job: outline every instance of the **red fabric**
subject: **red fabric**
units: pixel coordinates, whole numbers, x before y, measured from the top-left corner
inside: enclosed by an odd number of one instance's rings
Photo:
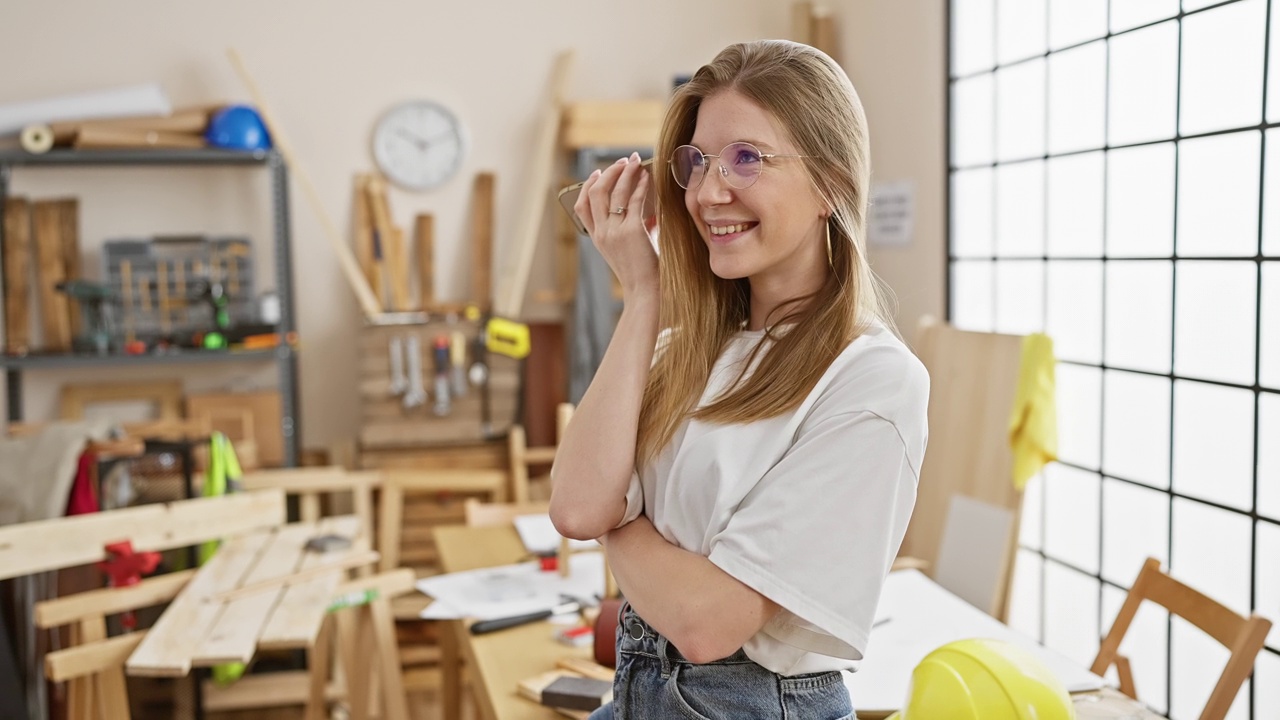
[[[80,454],[77,471],[69,497],[66,513],[67,516],[94,513],[101,511],[94,485],[94,471],[95,457],[87,451]]]

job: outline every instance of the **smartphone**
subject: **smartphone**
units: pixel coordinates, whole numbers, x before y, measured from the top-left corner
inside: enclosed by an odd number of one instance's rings
[[[558,194],[559,203],[571,219],[578,233],[585,235],[589,234],[574,210],[574,206],[585,181],[573,184],[560,190]],[[645,206],[645,214],[650,215],[653,211],[653,192],[651,187]],[[647,168],[653,164],[653,157],[641,161],[641,168]]]

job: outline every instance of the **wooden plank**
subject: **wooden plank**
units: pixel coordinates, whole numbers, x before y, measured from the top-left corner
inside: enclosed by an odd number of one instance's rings
[[[495,174],[490,172],[481,172],[476,175],[473,186],[471,236],[472,262],[472,283],[471,296],[484,312],[493,305],[492,276],[495,196]]]
[[[367,195],[376,235],[375,246],[381,250],[380,263],[383,269],[383,275],[391,295],[391,303],[389,307],[394,310],[407,310],[409,302],[406,283],[397,278],[406,275],[408,269],[398,262],[403,255],[397,244],[396,229],[392,221],[388,203],[386,186],[380,177],[371,176],[367,186]]]
[[[202,685],[203,708],[208,713],[218,713],[244,710],[294,706],[303,705],[307,701],[310,682],[307,671],[284,671],[282,672],[258,673],[246,675],[231,685],[221,685],[212,680],[205,680]],[[325,689],[325,696],[328,701],[340,700],[345,693],[331,682]]]
[[[290,585],[271,614],[258,639],[258,647],[263,649],[286,648],[303,648],[312,646],[325,616],[330,599],[335,596],[335,590],[344,577],[345,571],[333,571],[300,583]],[[319,533],[324,535],[333,534],[352,539],[354,549],[360,529],[358,519],[354,515],[325,519],[319,523]],[[334,562],[352,551],[344,549],[326,553],[306,552],[299,570],[305,571]]]
[[[355,174],[352,207],[354,244],[361,271],[369,286],[381,292],[382,286],[380,271],[375,254],[371,212],[368,199],[369,174]]]
[[[521,318],[530,273],[554,174],[554,162],[562,105],[574,56],[573,51],[563,51],[556,57],[548,92],[538,116],[536,133],[530,149],[532,160],[529,173],[522,185],[524,192],[515,232],[513,236],[514,246],[503,248],[503,256],[507,260],[498,283],[504,294],[496,299],[494,309],[498,315],[509,318]]]
[[[262,491],[215,498],[201,498],[162,504],[153,504],[93,514],[0,527],[0,579],[86,564],[106,559],[104,546],[109,543],[128,539],[136,551],[163,550],[191,545],[208,540],[280,525],[285,521],[285,499],[282,491]]]
[[[813,41],[813,2],[792,2],[791,24],[791,39],[796,42],[811,45]]]
[[[96,126],[82,126],[76,135],[72,146],[83,149],[141,148],[162,148],[185,149],[202,148],[206,144],[202,136],[193,134],[123,128],[111,128]]]
[[[815,8],[812,18],[811,30],[812,34],[812,46],[820,50],[839,63],[835,19],[829,8]]]
[[[258,636],[284,591],[283,586],[227,601],[222,612],[208,634],[197,645],[191,657],[194,666],[209,666],[230,662],[246,663],[251,660],[256,649]],[[305,542],[315,535],[315,526],[308,524],[287,525],[275,532],[241,584],[246,585],[276,578],[297,571],[303,559]]]
[[[383,711],[382,717],[386,720],[408,720],[407,703],[394,633],[394,619],[387,597],[381,597],[369,603],[368,608],[377,650],[377,659],[382,689]]]
[[[152,606],[171,600],[195,576],[195,569],[148,578],[133,586],[104,588],[37,603],[34,608],[34,621],[37,627],[44,629],[72,623],[91,616],[99,617]]]
[[[94,403],[117,402],[138,400],[154,403],[156,410],[156,418],[163,420],[179,420],[182,416],[182,406],[183,388],[181,380],[157,380],[153,381],[97,383],[69,383],[62,386],[59,395],[59,418],[64,419],[81,419],[85,417],[86,406]]]
[[[182,677],[189,673],[193,663],[193,656],[211,630],[224,614],[225,605],[207,601],[211,595],[237,587],[255,566],[266,545],[277,533],[260,531],[228,540],[211,559],[202,566],[183,592],[173,601],[151,629],[146,638],[130,657],[126,666],[130,675],[158,677]]]
[[[271,591],[284,589],[331,572],[349,570],[359,566],[375,563],[380,559],[379,553],[363,547],[355,547],[336,556],[332,561],[319,564],[313,567],[246,583],[240,587],[212,596],[210,600],[216,602],[229,602]]]
[[[59,234],[62,246],[61,251],[64,267],[64,277],[68,280],[81,279],[83,275],[79,238],[79,201],[75,198],[66,198],[55,201],[59,223]],[[82,313],[79,303],[68,300],[68,321],[72,339],[79,336],[83,333]]]
[[[593,147],[634,148],[651,148],[656,143],[666,109],[665,100],[632,100],[628,101],[580,101],[566,105],[564,109],[564,126],[561,136],[561,144],[568,149],[576,149]]]
[[[376,487],[381,484],[381,474],[374,472],[351,472],[337,466],[323,466],[319,467],[279,468],[246,472],[241,479],[241,484],[247,490],[280,489],[288,493],[317,492],[325,493],[350,491],[357,486]]]
[[[4,207],[4,243],[3,254],[6,351],[10,354],[23,355],[32,349],[30,314],[31,310],[31,286],[30,279],[32,252],[30,205],[26,198],[12,197],[6,200]]]
[[[417,257],[420,308],[429,312],[435,303],[434,278],[434,216],[430,214],[418,214],[415,219],[415,246]]]
[[[42,349],[52,352],[69,352],[71,348],[71,333],[68,318],[69,309],[66,295],[58,291],[56,286],[65,280],[65,265],[62,255],[61,226],[57,201],[35,201],[33,205],[33,235],[36,252],[37,280],[43,336]]]
[[[122,664],[149,633],[144,631],[131,633],[52,652],[45,656],[45,670],[47,679],[54,682],[61,682],[91,674],[100,672],[112,666]]]
[[[382,556],[379,566],[381,572],[390,571],[399,566],[400,560],[399,556],[400,536],[402,525],[403,501],[404,497],[402,487],[394,483],[387,483],[384,473],[384,484],[381,495],[381,506],[379,518],[379,548]]]

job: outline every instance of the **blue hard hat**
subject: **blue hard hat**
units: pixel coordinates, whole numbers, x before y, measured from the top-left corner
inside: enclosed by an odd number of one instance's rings
[[[268,150],[272,145],[267,129],[255,109],[246,105],[232,105],[219,110],[212,116],[204,137],[211,146],[241,150]]]

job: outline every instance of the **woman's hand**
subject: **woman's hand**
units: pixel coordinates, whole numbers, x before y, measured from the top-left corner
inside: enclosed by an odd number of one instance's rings
[[[657,257],[645,226],[644,209],[650,183],[650,175],[647,169],[642,168],[638,154],[634,153],[628,158],[623,158],[603,171],[597,170],[586,181],[574,207],[597,248],[619,280],[624,294],[624,300],[638,293],[658,293],[658,270]]]

